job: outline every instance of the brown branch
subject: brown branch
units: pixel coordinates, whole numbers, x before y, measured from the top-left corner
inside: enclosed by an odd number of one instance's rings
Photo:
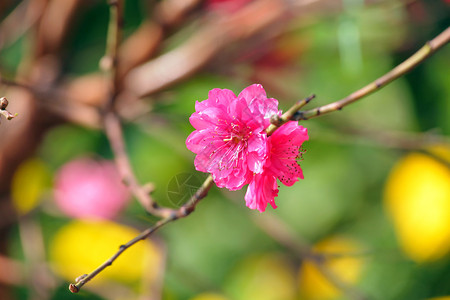
[[[72,21],[75,16],[77,11],[82,5],[82,1],[74,0],[67,0],[63,1],[48,1],[38,24],[38,30],[36,40],[36,58],[40,58],[47,55],[58,55],[65,40]]]
[[[101,59],[100,64],[101,69],[105,72],[109,80],[109,88],[110,94],[107,103],[106,101],[107,109],[112,111],[115,100],[117,95],[119,83],[118,82],[118,66],[119,62],[118,57],[119,46],[121,41],[123,21],[123,16],[124,0],[109,0],[110,10],[110,15],[107,36],[106,52],[103,58]]]
[[[118,63],[118,51],[120,42],[123,10],[123,0],[113,0],[109,2],[110,6],[110,17],[106,49],[106,53],[101,62],[101,67],[108,77],[110,93],[107,103],[106,112],[103,120],[104,128],[114,154],[115,161],[123,181],[129,188],[132,193],[145,209],[152,214],[167,218],[170,214],[171,210],[159,209],[150,196],[151,191],[141,186],[138,181],[134,173],[125,148],[125,144],[122,130],[120,120],[114,110],[114,103],[116,99],[118,88],[118,74],[117,69]]]
[[[118,116],[112,112],[108,112],[104,118],[104,128],[113,151],[117,167],[125,184],[127,185],[132,193],[145,209],[151,214],[162,217],[168,217],[173,210],[165,208],[160,208],[152,199],[150,195],[151,190],[140,185],[134,173],[126,151],[121,125]]]
[[[74,293],[77,293],[81,288],[83,286],[101,272],[112,264],[124,251],[138,242],[146,239],[158,229],[171,222],[189,216],[195,209],[197,204],[204,198],[205,198],[213,183],[211,175],[203,184],[185,205],[176,210],[173,210],[170,215],[160,220],[153,226],[143,231],[137,236],[125,244],[120,246],[118,251],[106,261],[91,273],[81,276],[77,279],[75,284],[71,283],[69,286],[69,290]]]
[[[283,0],[261,0],[250,3],[231,16],[220,16],[216,15],[207,17],[199,30],[183,44],[175,49],[131,70],[124,80],[124,88],[139,97],[145,96],[161,90],[184,79],[197,71],[211,61],[220,51],[236,41],[243,40],[260,33],[271,25],[281,24],[289,19],[287,15],[291,12],[289,4]]]
[[[26,281],[25,271],[25,267],[20,261],[14,260],[6,256],[0,255],[0,284],[17,285],[23,285]]]
[[[73,100],[73,94],[69,92],[67,96],[66,93],[62,93],[58,90],[44,90],[40,89],[34,85],[30,85],[12,80],[4,78],[0,75],[0,85],[19,88],[27,91],[33,95],[38,101],[39,105],[41,105],[44,111],[53,113],[58,116],[71,122],[93,128],[101,128],[101,117],[97,108],[78,101]]]
[[[305,120],[339,110],[348,105],[380,89],[393,81],[409,72],[438,50],[447,44],[450,40],[450,26],[448,28],[429,42],[428,42],[414,54],[395,68],[373,82],[354,92],[348,96],[342,99],[332,103],[309,110],[297,113],[294,118],[296,120]]]
[[[303,107],[309,103],[309,102],[315,98],[315,97],[314,93],[313,95],[299,101],[286,111],[281,117],[277,116],[276,115],[272,117],[271,122],[272,123],[266,130],[268,136],[269,136],[279,127],[284,124],[293,119],[294,115]]]
[[[34,25],[42,15],[45,10],[47,3],[41,1],[31,0],[21,2],[0,24],[0,49],[4,48],[14,43]]]
[[[46,256],[42,230],[39,223],[33,219],[32,215],[23,216],[19,221],[19,231],[20,239],[27,267],[27,273],[29,277],[28,283],[34,295],[38,295],[40,299],[48,299],[50,295],[50,291],[54,289],[56,285],[56,279],[45,262],[45,258]]]

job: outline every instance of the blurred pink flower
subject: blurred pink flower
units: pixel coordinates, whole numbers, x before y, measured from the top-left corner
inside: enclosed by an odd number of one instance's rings
[[[186,141],[187,148],[197,154],[194,164],[198,171],[211,173],[215,182],[218,187],[225,187],[231,190],[236,190],[241,188],[252,180],[254,174],[262,173],[267,154],[267,136],[265,130],[270,123],[270,116],[278,113],[278,100],[267,97],[262,85],[255,84],[246,88],[236,97],[232,91],[225,89],[214,89],[209,92],[208,99],[201,102],[197,101],[195,107],[196,111],[190,118],[190,122],[196,130],[190,134]]]
[[[250,209],[257,209],[261,212],[265,211],[267,204],[271,204],[274,209],[278,207],[275,204],[274,199],[278,194],[278,190],[276,181],[277,177],[281,182],[287,186],[292,186],[299,178],[303,179],[303,175],[302,170],[297,160],[301,154],[300,149],[304,141],[308,140],[307,130],[296,122],[292,121],[283,125],[274,132],[268,139],[268,157],[264,165],[264,169],[262,174],[256,174],[253,179],[248,188],[245,196],[246,204]]]
[[[55,199],[58,206],[66,215],[76,218],[93,218],[110,219],[115,217],[124,207],[130,198],[130,194],[128,190],[121,181],[121,177],[115,167],[114,163],[109,161],[97,161],[90,159],[78,159],[65,164],[56,175],[54,193]]]

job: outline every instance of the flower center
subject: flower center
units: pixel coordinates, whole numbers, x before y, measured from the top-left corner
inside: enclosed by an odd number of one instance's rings
[[[232,143],[237,144],[244,138],[237,136],[230,136],[229,138],[222,140],[225,142],[231,141]]]
[[[233,144],[240,144],[238,143],[247,141],[252,132],[248,126],[241,126],[240,124],[232,123],[231,125],[231,129],[229,133],[228,137],[223,139],[224,142],[230,142]]]

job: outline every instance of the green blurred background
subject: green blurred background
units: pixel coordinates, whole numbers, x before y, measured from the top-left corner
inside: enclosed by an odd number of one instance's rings
[[[139,231],[153,225],[157,218],[148,215],[136,201],[130,201],[122,213],[109,223],[86,226],[62,214],[55,205],[52,189],[55,175],[63,165],[81,156],[112,160],[113,156],[106,135],[101,131],[63,122],[54,124],[47,130],[32,157],[39,166],[14,177],[20,190],[34,189],[12,197],[13,206],[22,201],[34,202],[3,231],[4,257],[19,263],[19,281],[11,283],[0,282],[9,292],[11,299],[188,299],[280,300],[299,299],[359,299],[360,294],[369,299],[428,299],[450,295],[450,219],[442,221],[426,209],[450,214],[450,181],[448,136],[450,132],[450,49],[447,45],[413,71],[380,91],[337,112],[300,123],[308,129],[310,140],[304,144],[305,152],[301,164],[305,178],[291,187],[281,186],[276,211],[270,208],[263,214],[245,208],[244,191],[229,192],[214,187],[193,214],[161,229],[141,251],[124,258],[124,265],[112,264],[118,274],[92,280],[78,295],[70,294],[66,286],[75,279],[60,270],[76,265],[88,273],[111,255],[136,232],[122,233],[116,225]],[[338,10],[292,18],[276,36],[251,39],[230,45],[219,57],[187,79],[145,99],[146,113],[125,122],[124,131],[128,152],[140,183],[152,182],[156,188],[152,196],[161,205],[176,207],[167,194],[169,182],[178,174],[195,174],[201,179],[207,175],[195,172],[193,164],[194,155],[185,148],[185,139],[193,129],[188,122],[196,101],[206,100],[210,88],[227,88],[237,93],[252,83],[262,83],[269,96],[279,100],[281,109],[286,110],[297,100],[314,93],[317,97],[309,104],[310,108],[340,99],[386,73],[447,27],[449,23],[449,1],[347,1]],[[76,77],[97,71],[99,62],[104,53],[108,18],[108,5],[101,1],[94,1],[79,10],[63,46],[63,76]],[[342,291],[333,290],[306,259],[266,232],[260,223],[268,222],[266,215],[274,218],[292,231],[292,238],[306,245],[318,245],[318,249],[344,255],[324,264],[350,287]],[[13,78],[30,49],[29,33],[0,50],[1,73]],[[176,48],[202,25],[201,18],[211,7],[203,2],[186,22],[162,43],[161,53]],[[136,0],[126,0],[124,36],[129,36],[148,16],[156,3]],[[43,244],[39,262],[26,252],[34,247],[27,235],[31,231],[39,235]],[[89,243],[108,233],[112,236],[105,247],[97,249]],[[0,134],[18,122],[21,115],[16,119],[0,123]],[[446,142],[439,149],[427,142],[430,135]],[[419,171],[429,168],[430,172],[408,173],[408,164],[416,164]],[[3,10],[3,21],[20,0]],[[41,268],[47,277],[36,284]],[[0,94],[8,94],[8,87],[0,86]],[[421,190],[410,194],[401,192],[416,188]],[[423,153],[424,149],[438,154],[431,156]],[[405,162],[411,153],[420,153]],[[420,231],[432,223],[433,229]],[[417,233],[412,235],[402,225]],[[404,139],[416,146],[405,145]]]

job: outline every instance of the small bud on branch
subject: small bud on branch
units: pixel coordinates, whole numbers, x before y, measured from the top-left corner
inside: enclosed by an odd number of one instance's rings
[[[16,114],[13,114],[6,110],[7,107],[9,103],[7,99],[5,97],[1,97],[0,100],[0,115],[3,115],[7,120],[11,120],[13,118],[17,116],[17,112]],[[0,124],[1,122],[1,117],[0,119]]]

